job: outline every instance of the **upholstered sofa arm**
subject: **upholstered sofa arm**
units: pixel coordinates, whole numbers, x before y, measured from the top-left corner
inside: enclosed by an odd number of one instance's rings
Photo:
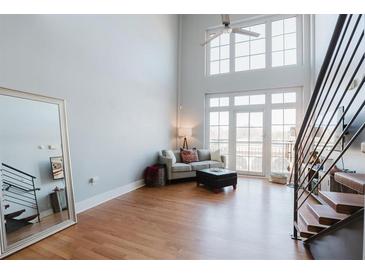
[[[225,155],[221,155],[221,159],[224,164],[225,169],[227,166],[227,157]]]
[[[167,157],[163,155],[161,154],[163,153],[159,153],[159,163],[165,165],[166,167],[168,181],[169,180],[171,179],[172,165],[172,159]]]

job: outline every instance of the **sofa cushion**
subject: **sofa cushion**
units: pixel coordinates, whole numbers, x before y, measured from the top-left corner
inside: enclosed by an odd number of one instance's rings
[[[199,161],[198,154],[197,155],[197,151],[194,147],[194,149],[181,149],[181,154],[180,152],[181,159],[183,163],[190,163]]]
[[[211,160],[210,150],[206,149],[198,149],[197,152],[198,150],[198,155],[199,161],[206,161]]]
[[[182,163],[182,161],[180,155],[180,150],[173,150],[174,156],[175,154],[176,162],[178,163]]]
[[[224,168],[224,164],[223,162],[213,161],[205,161],[209,163],[209,167],[212,168]]]
[[[200,162],[196,162],[190,163],[190,167],[191,166],[193,171],[200,170],[204,169],[209,168],[209,163],[206,161],[202,161]]]
[[[211,151],[211,160],[220,162],[222,161],[221,158],[220,150],[219,149],[217,150]]]
[[[180,152],[180,150],[170,150],[174,155],[177,163],[181,163]],[[164,157],[168,157],[167,155],[167,151],[169,150],[162,150],[162,154]]]
[[[173,164],[171,169],[173,173],[174,172],[187,172],[192,171],[192,167],[188,164],[182,163],[177,163]]]
[[[175,156],[175,155],[172,150],[164,150],[163,153],[165,157],[173,159],[172,160],[172,164],[174,164],[178,161],[177,160]]]

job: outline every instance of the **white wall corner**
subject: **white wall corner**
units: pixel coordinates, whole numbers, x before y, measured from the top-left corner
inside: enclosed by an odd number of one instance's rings
[[[136,181],[120,187],[114,189],[94,196],[92,197],[76,203],[76,212],[77,214],[92,208],[115,198],[127,193],[142,187],[145,186],[144,180],[142,179],[137,181]]]

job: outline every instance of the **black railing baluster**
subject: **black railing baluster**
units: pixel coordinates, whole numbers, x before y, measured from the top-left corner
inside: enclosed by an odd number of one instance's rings
[[[356,16],[350,15],[339,15],[327,52],[322,65],[307,109],[294,146],[294,162],[293,166],[294,186],[294,193],[293,238],[297,240],[299,227],[298,222],[298,210],[305,204],[307,200],[318,188],[325,178],[364,129],[365,125],[364,119],[359,115],[365,107],[365,99],[359,96],[360,92],[365,90],[364,76],[359,74],[364,70],[365,49],[360,46],[364,41],[364,30],[359,28],[363,15]],[[324,165],[333,154],[339,143],[343,142],[345,134],[354,126],[355,122],[361,125],[345,145],[339,154],[324,172],[321,178],[317,179],[318,172],[323,169]],[[362,77],[360,83],[353,94],[346,97],[347,91],[358,76]],[[332,126],[336,111],[340,106],[344,106],[344,110],[336,120],[334,129]],[[346,117],[346,123],[340,134],[334,139],[334,135]],[[354,103],[358,98],[360,104],[353,110]],[[312,150],[316,152],[315,157],[308,153]],[[360,124],[357,120],[360,116],[362,120]],[[330,151],[323,156],[325,150]],[[320,164],[315,163],[321,158]],[[325,129],[318,135],[320,129]],[[309,167],[312,172],[306,172]],[[360,55],[360,60],[356,57]],[[299,192],[303,187],[303,192]]]
[[[41,189],[35,187],[35,181],[36,177],[4,163],[2,163],[2,167],[1,171],[2,177],[2,187],[4,192],[3,196],[5,201],[33,209],[37,211],[38,222],[40,222],[40,215],[37,197],[36,191]]]
[[[310,169],[314,167],[316,161],[319,159],[323,152],[326,146],[329,142],[331,137],[332,137],[340,123],[342,118],[343,120],[346,114],[349,110],[352,104],[356,98],[362,87],[363,83],[361,83],[354,94],[349,102],[347,107],[344,112],[339,119],[334,129],[331,133],[321,150],[316,156]],[[335,113],[336,112],[333,112],[331,117],[324,130],[313,151],[316,151],[325,134],[330,124],[334,117]],[[355,70],[355,74],[351,77],[348,84],[347,85],[345,90],[348,90],[356,75],[363,63],[365,57],[363,56]],[[340,100],[334,109],[338,109],[346,93],[344,92]],[[301,185],[300,183],[299,188],[301,188],[307,177],[308,177],[309,173],[307,173],[303,179]],[[307,162],[303,170],[305,170],[310,162]],[[299,175],[299,179],[300,179],[303,173],[303,172]]]
[[[319,167],[312,176],[310,181],[309,181],[307,186],[310,185],[314,178],[318,173],[318,172],[324,165],[325,161],[327,161],[332,152],[333,152],[338,144],[352,125],[364,107],[365,105],[365,100],[364,100],[361,105],[351,119],[344,129],[342,133],[335,143],[330,151],[322,162]],[[365,78],[363,78],[361,83],[356,91],[360,91],[364,84],[365,80]],[[335,128],[333,130],[331,134],[332,135],[334,134],[337,128],[340,124],[341,119],[338,120],[340,120],[337,124]],[[342,115],[343,118],[347,112],[350,108],[351,105],[349,105],[346,110]],[[304,192],[297,198],[300,199]],[[354,95],[352,102],[354,101],[355,96]],[[326,140],[329,141],[329,140],[330,139]]]
[[[302,125],[298,133],[297,139],[295,144],[295,148],[298,149],[299,144],[302,140],[302,136],[308,121],[310,115],[314,105],[319,93],[324,78],[330,62],[334,51],[336,47],[340,34],[346,19],[347,15],[341,14],[338,19],[328,49],[319,73],[317,79],[307,110],[303,119]]]
[[[308,121],[308,124],[310,124],[316,112],[319,103],[323,93],[325,87],[330,76],[338,54],[340,50],[341,46],[346,35],[346,32],[349,26],[351,21],[352,15],[350,15],[348,19],[344,30],[341,38],[336,49],[336,51],[333,58],[331,58],[331,63],[329,69],[327,70],[326,77],[323,84],[320,86],[322,87],[319,93],[319,97],[316,99],[315,104],[312,111]],[[312,131],[310,131],[308,135],[308,137],[304,144],[300,150],[298,158],[302,158],[303,152],[306,147],[308,139],[310,136]],[[305,137],[310,126],[306,126],[303,135],[303,137]],[[323,102],[326,100],[329,93],[326,93]],[[314,123],[314,125],[317,119],[319,117],[317,116]]]
[[[36,190],[34,180],[34,178],[32,178],[33,187],[33,191],[35,199],[37,201],[37,198]],[[37,214],[38,222],[42,221],[40,219],[40,215],[38,203],[39,202],[36,202],[36,205]]]
[[[359,15],[357,19],[354,27],[347,43],[344,51],[336,70],[330,85],[327,90],[330,91],[332,87],[346,55],[351,43],[357,27],[359,23],[362,16],[363,15]],[[309,135],[305,142],[303,146],[303,150],[299,156],[303,155],[304,150],[306,150],[306,153],[304,153],[303,159],[300,165],[302,164],[304,160],[308,155],[307,155],[314,140],[314,138],[313,137],[311,142],[307,147],[307,143],[316,125],[317,120],[319,116],[320,112],[319,112],[314,122],[308,135]],[[351,61],[348,64],[345,71],[342,76],[341,80],[338,85],[336,90],[333,95],[329,103],[325,112],[326,113],[334,100],[339,88],[340,87],[345,75],[347,72],[350,64],[354,57],[358,47],[360,44],[362,39],[362,35],[360,40],[359,38],[358,44],[356,48],[351,57]],[[327,92],[325,97],[321,105],[320,110],[324,107],[324,105],[326,102],[327,97],[329,94],[329,92]],[[314,136],[317,134],[320,126],[323,122],[325,116],[324,115],[319,126],[314,134]],[[344,32],[342,38],[344,38],[346,34],[346,32]],[[347,22],[350,23],[350,20]],[[323,92],[323,89],[320,91]],[[341,40],[340,42],[342,42],[342,39]],[[345,31],[347,30],[346,28]]]

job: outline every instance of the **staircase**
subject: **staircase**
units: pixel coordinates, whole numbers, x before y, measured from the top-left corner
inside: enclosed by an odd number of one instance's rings
[[[293,182],[294,190],[293,239],[300,240],[309,247],[315,259],[363,259],[364,222],[364,202],[365,174],[338,172],[338,167],[343,160],[343,156],[357,139],[365,127],[364,111],[365,101],[364,75],[365,67],[363,63],[365,57],[364,16],[360,15],[340,15],[333,34],[298,135],[294,148],[295,153],[292,174],[289,183]],[[330,178],[350,190],[345,192],[341,190],[335,192],[329,191],[322,184],[325,178]]]
[[[13,232],[25,226],[33,224],[32,220],[37,219],[40,223],[40,216],[36,192],[41,189],[35,187],[35,181],[36,177],[2,162],[1,168],[2,186],[2,196],[4,207],[4,217],[6,230],[7,234]]]

